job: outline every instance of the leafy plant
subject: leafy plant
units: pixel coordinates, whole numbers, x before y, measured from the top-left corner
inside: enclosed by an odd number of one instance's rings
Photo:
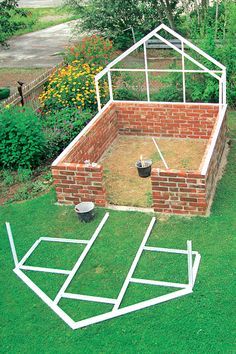
[[[15,181],[14,182],[14,177],[11,171],[7,170],[3,170],[1,173],[1,179],[4,186],[9,186],[13,185]]]
[[[89,0],[85,2],[82,2],[78,0],[67,0],[67,2],[74,12],[81,14],[81,22],[79,25],[79,31],[81,34],[81,28],[86,31],[97,31],[107,37],[110,38],[119,49],[125,49],[132,45],[134,41],[131,28],[132,27],[135,33],[135,37],[136,41],[140,39],[154,28],[161,22],[168,23],[173,28],[178,20],[179,14],[176,7],[177,5],[177,0],[162,0],[158,1],[154,0],[143,0],[139,1],[133,0],[126,1],[120,0],[115,0],[111,1],[107,0]]]
[[[17,173],[17,180],[20,182],[26,182],[30,180],[32,175],[32,170],[28,168],[28,169],[20,167],[19,166]]]
[[[32,197],[46,190],[47,186],[48,185],[44,183],[44,182],[40,180],[36,180],[36,181],[32,183],[31,195]]]
[[[45,173],[41,176],[43,179],[44,180],[47,182],[51,182],[53,180],[51,171],[49,169],[49,171]]]
[[[189,38],[193,39],[198,46],[208,54],[226,66],[227,72],[227,98],[229,105],[233,107],[236,106],[236,46],[235,42],[236,20],[236,3],[229,1],[223,1],[221,2],[215,2],[214,6],[210,7],[203,13],[199,9],[191,12],[189,17],[186,18],[182,27]],[[198,75],[193,75],[187,82],[188,85],[187,90],[192,92],[192,98],[195,100],[199,100],[199,96],[205,102],[210,100],[213,102],[217,102],[219,93],[218,84],[218,80],[213,78],[206,78],[206,76]],[[199,60],[203,64],[210,69],[214,70],[217,68],[199,55],[195,55],[195,59]],[[193,66],[189,66],[188,69],[196,68]]]
[[[139,100],[138,94],[131,90],[125,87],[123,88],[118,88],[118,89],[114,91],[114,99],[119,100]]]
[[[147,99],[145,83],[145,78],[144,73],[137,73],[123,72],[113,78],[114,84],[114,99],[121,100],[145,100]]]
[[[32,198],[43,192],[48,188],[48,184],[46,184],[42,181],[39,179],[35,181],[29,181],[24,184],[24,185],[19,187],[15,193],[12,198],[11,198],[5,203],[11,203],[13,202],[27,200]]]
[[[43,156],[45,147],[45,139],[41,123],[38,116],[36,114],[31,108],[23,108],[16,107],[14,108],[0,110],[0,166],[7,168],[16,169],[20,167],[25,167],[27,168],[37,166],[40,162]]]
[[[81,130],[90,119],[92,115],[89,110],[81,111],[76,108],[72,108],[68,107],[58,111],[53,112],[50,114],[42,115],[42,118],[41,118],[47,142],[46,144],[47,148],[47,156],[52,157],[56,155],[65,148],[68,144]]]
[[[77,60],[76,60],[66,67],[61,68],[57,70],[51,76],[45,89],[39,97],[42,107],[43,112],[51,113],[54,110],[59,110],[68,107],[72,107],[83,110],[86,109],[96,110],[97,105],[95,85],[94,76],[104,68],[102,67],[96,68],[94,64],[90,65]],[[101,102],[104,102],[108,94],[108,83],[104,80],[100,80],[100,85],[99,83]]]
[[[110,60],[114,51],[113,46],[111,41],[100,36],[93,35],[88,37],[84,37],[81,42],[78,42],[75,46],[71,47],[66,51],[64,59],[65,63],[72,63],[76,60],[78,60],[82,63],[88,63],[89,65],[94,64],[95,67],[105,66]]]

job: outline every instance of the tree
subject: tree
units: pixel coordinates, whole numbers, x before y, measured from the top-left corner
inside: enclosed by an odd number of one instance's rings
[[[10,37],[20,28],[24,27],[24,26],[23,22],[17,21],[14,20],[14,15],[19,14],[17,15],[25,16],[27,15],[26,11],[18,8],[18,0],[0,0],[0,45],[6,45],[6,40]]]
[[[73,10],[81,13],[81,26],[84,31],[98,31],[104,35],[112,39],[117,46],[121,49],[126,48],[132,44],[132,38],[131,31],[125,31],[132,26],[136,39],[139,39],[149,32],[162,22],[167,23],[170,27],[175,28],[175,24],[178,14],[176,10],[177,0],[104,0],[88,0],[83,6],[79,0],[67,0],[67,3]]]
[[[174,16],[173,11],[173,7],[174,3],[168,0],[160,0],[161,6],[163,10],[164,14],[165,13],[168,20],[169,24],[172,29],[175,29]]]

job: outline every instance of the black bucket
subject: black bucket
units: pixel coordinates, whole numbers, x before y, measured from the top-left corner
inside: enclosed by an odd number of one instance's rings
[[[143,178],[149,177],[151,174],[152,160],[145,160],[144,159],[143,164],[142,164],[140,160],[138,160],[135,165],[137,168],[139,176]]]
[[[95,206],[93,202],[81,202],[75,206],[75,210],[80,220],[84,222],[90,222],[94,217],[95,216],[94,211]]]

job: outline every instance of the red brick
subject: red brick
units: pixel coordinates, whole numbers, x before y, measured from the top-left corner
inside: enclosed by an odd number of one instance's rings
[[[166,104],[146,103],[112,103],[82,138],[75,144],[73,148],[64,159],[65,163],[61,163],[52,168],[55,178],[61,172],[62,178],[56,178],[55,181],[58,187],[58,199],[67,202],[71,202],[70,198],[74,198],[73,202],[80,200],[92,200],[101,205],[105,205],[106,201],[106,196],[103,184],[102,166],[90,167],[85,167],[83,163],[85,159],[90,159],[91,162],[97,162],[103,153],[112,142],[120,129],[120,134],[141,135],[176,137],[193,137],[207,139],[209,138],[216,119],[218,107],[209,105]],[[199,173],[187,173],[184,171],[161,171],[153,169],[152,176],[151,176],[155,211],[160,209],[164,212],[168,212],[183,211],[178,209],[169,210],[169,206],[171,202],[178,208],[183,206],[175,203],[196,203],[192,201],[197,200],[198,207],[195,208],[199,214],[203,213],[206,201],[205,194],[206,182],[208,190],[207,199],[211,195],[212,183],[212,178],[207,178],[207,182]],[[208,171],[210,177],[217,171],[218,166],[217,157],[210,164]],[[194,206],[187,205],[186,213],[195,213]],[[67,188],[66,194],[60,197],[60,189]],[[217,142],[217,154],[221,149],[222,144]],[[164,203],[164,208],[159,208],[155,206]],[[179,197],[188,199],[179,201]],[[94,195],[98,192],[99,198]],[[67,174],[61,171],[68,171]],[[74,177],[75,170],[77,171]]]

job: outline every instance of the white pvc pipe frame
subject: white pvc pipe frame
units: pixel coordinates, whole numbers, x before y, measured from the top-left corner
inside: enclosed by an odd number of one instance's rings
[[[106,222],[109,217],[109,213],[106,213],[90,240],[79,240],[58,238],[42,237],[36,241],[25,255],[19,263],[10,226],[6,221],[6,227],[15,266],[13,270],[18,277],[34,292],[69,326],[74,330],[83,327],[110,319],[152,306],[191,293],[196,279],[201,257],[199,253],[192,250],[192,242],[187,240],[187,250],[171,249],[146,246],[146,244],[156,221],[155,217],[152,218],[138,250],[118,296],[116,299],[85,295],[66,292],[66,290],[85,258]],[[188,284],[177,283],[135,278],[133,276],[135,270],[143,251],[159,252],[179,254],[187,254]],[[59,242],[80,243],[86,245],[84,250],[71,270],[65,270],[39,267],[27,266],[23,264],[34,251],[41,241],[54,242]],[[59,307],[58,303],[63,298],[105,303],[114,305],[112,310],[106,313],[88,318],[80,321],[75,321]],[[181,289],[169,294],[157,297],[128,306],[119,308],[128,287],[130,283],[136,283],[157,286],[163,286],[177,288]],[[48,297],[22,270],[26,270],[64,274],[68,275],[65,281],[54,300]],[[196,256],[192,265],[192,256]]]
[[[123,53],[110,63],[99,73],[95,77],[95,83],[98,107],[99,112],[101,109],[101,105],[99,89],[99,81],[106,73],[108,76],[108,80],[110,100],[113,101],[113,90],[112,85],[111,72],[119,71],[137,72],[144,72],[146,80],[147,102],[150,102],[150,95],[148,73],[151,72],[177,72],[182,73],[183,83],[183,103],[186,103],[186,82],[185,73],[204,73],[209,74],[219,81],[219,106],[226,105],[226,67],[206,53],[186,39],[165,25],[162,24],[155,29]],[[182,58],[182,69],[175,70],[173,69],[148,69],[147,61],[146,44],[149,39],[154,36],[157,38],[180,54]],[[144,51],[144,68],[138,69],[131,69],[113,68],[116,64],[122,60],[140,46],[143,45]],[[209,61],[217,66],[220,70],[211,70],[193,58],[184,51],[184,44],[194,50]],[[181,50],[176,46],[158,34],[158,32],[163,29],[181,41]],[[202,70],[185,70],[185,57],[192,62]]]

